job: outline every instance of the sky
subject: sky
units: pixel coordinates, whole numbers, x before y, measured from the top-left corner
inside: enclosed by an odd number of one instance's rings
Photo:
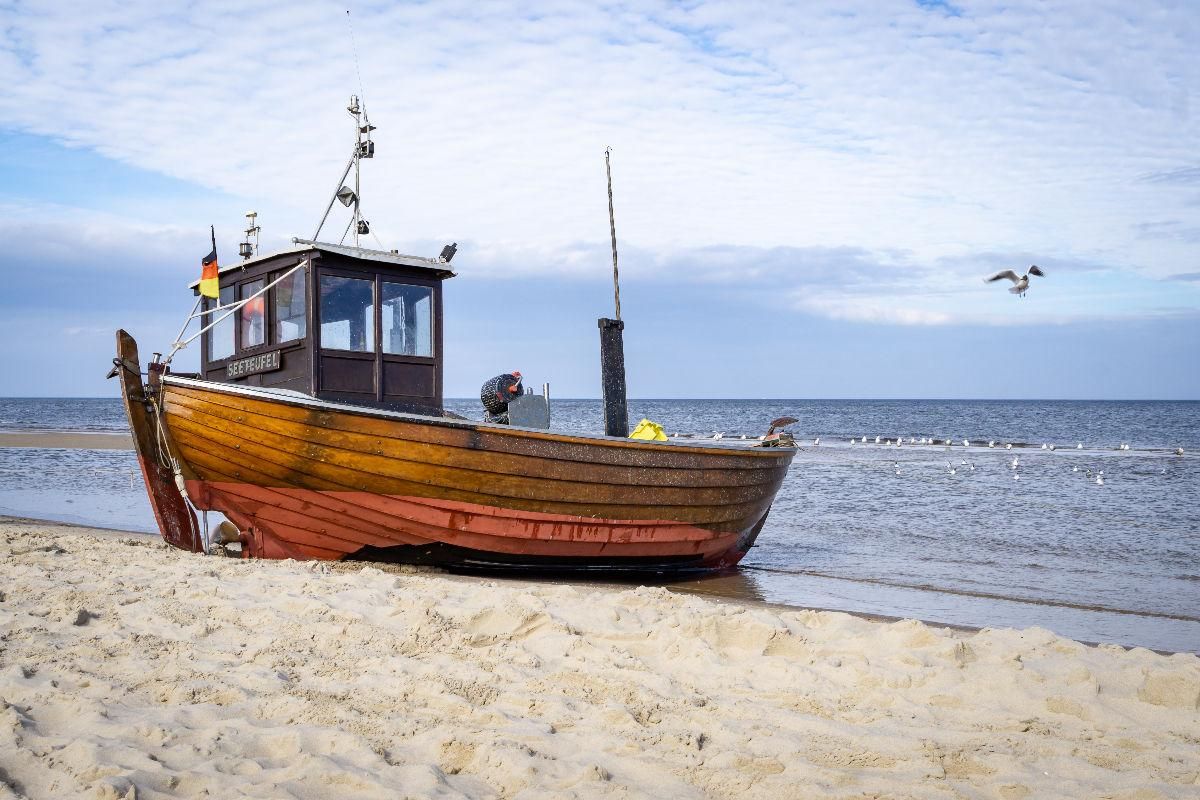
[[[246,210],[258,211],[264,252],[312,235],[354,141],[347,100],[359,93],[376,129],[376,158],[363,164],[363,208],[375,234],[365,244],[429,257],[457,241],[456,277],[445,285],[445,394],[469,398],[492,375],[516,369],[562,398],[600,394],[598,318],[613,314],[604,149],[611,146],[629,393],[633,397],[1200,399],[1200,50],[1200,4],[1193,2],[950,2],[887,0],[796,3],[224,2],[0,2],[0,396],[109,396],[114,330],[128,328],[145,352],[168,349],[186,314],[213,223],[222,263],[234,263]],[[1021,299],[982,278],[1035,263],[1046,271]],[[347,219],[339,205],[323,236],[337,238]],[[195,346],[175,359],[180,369],[195,368]]]

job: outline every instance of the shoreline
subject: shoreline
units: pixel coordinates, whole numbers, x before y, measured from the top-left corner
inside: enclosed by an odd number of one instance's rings
[[[134,450],[132,435],[127,432],[42,430],[9,430],[0,431],[0,447],[17,448],[73,449]]]
[[[1039,797],[1181,798],[1194,796],[1200,774],[1200,657],[1105,645],[1089,647],[1038,628],[956,631],[911,620],[873,621],[841,612],[787,609],[654,588],[517,583],[369,563],[250,562],[184,553],[148,536],[23,520],[0,520],[0,718],[0,795],[61,796],[140,797],[266,795],[652,797]]]
[[[690,578],[679,581],[664,581],[653,583],[653,587],[688,596],[701,598],[713,602],[780,612],[813,611],[845,614],[868,622],[889,623],[913,620],[932,628],[943,629],[951,635],[971,635],[990,628],[1019,629],[1008,626],[978,626],[816,605],[804,605],[773,601],[732,593],[705,590],[702,584],[725,577],[720,575],[707,578]],[[528,578],[517,575],[483,575],[457,574],[431,567],[421,567],[422,571],[440,575],[448,580],[477,583],[487,581],[525,588],[544,586],[561,586],[602,591],[623,591],[647,584],[638,581],[598,580],[590,581],[565,577]],[[60,526],[82,533],[119,539],[131,536],[148,537],[157,542],[161,541],[160,534],[153,532],[104,527],[68,521],[0,514],[0,527],[8,525],[31,527]],[[351,561],[326,562],[333,570],[354,571],[363,566],[370,566],[387,573],[406,574],[413,569],[405,565],[377,562]],[[1180,654],[1200,656],[1200,651],[1171,650],[1113,642],[1092,641],[1063,636],[1088,647],[1117,647],[1125,650],[1142,649],[1164,656]]]
[[[436,574],[449,581],[471,583],[491,582],[526,589],[548,586],[562,586],[606,592],[631,590],[647,584],[636,581],[574,580],[566,577],[528,578],[519,576],[458,574],[432,567],[416,567],[392,563],[348,560],[350,561],[324,562],[332,571],[357,572],[366,565],[390,574],[411,574],[415,569],[423,573]],[[892,623],[903,621],[905,617],[825,607],[795,605],[736,595],[705,591],[699,586],[693,587],[685,584],[703,584],[705,579],[691,579],[675,583],[665,581],[654,584],[652,588],[661,588],[680,595],[700,598],[715,603],[779,612],[814,611],[846,614],[869,622]],[[0,514],[0,530],[8,526],[37,528],[62,527],[78,533],[119,540],[130,537],[148,537],[156,543],[162,542],[159,533],[102,527],[73,522]],[[915,620],[925,625],[955,634],[973,634],[982,631],[983,627],[947,623],[931,620]],[[1175,652],[1143,648],[1162,655],[1173,655]],[[1080,641],[1086,646],[1095,647],[1106,643]],[[1133,646],[1109,644],[1129,650]]]

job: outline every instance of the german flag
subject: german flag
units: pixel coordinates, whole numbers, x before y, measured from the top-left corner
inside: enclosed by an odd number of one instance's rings
[[[212,251],[202,259],[202,274],[199,286],[199,291],[202,296],[215,299],[219,297],[219,269],[215,241],[215,228],[209,228],[212,236]]]

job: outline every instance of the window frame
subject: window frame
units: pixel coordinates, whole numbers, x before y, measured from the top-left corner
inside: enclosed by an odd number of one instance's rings
[[[283,283],[277,284],[267,291],[267,303],[266,307],[268,326],[267,343],[276,345],[282,348],[287,348],[298,344],[302,345],[308,341],[312,307],[308,296],[311,292],[310,277],[312,270],[312,264],[297,272],[302,277],[300,282],[305,291],[304,308],[302,316],[305,322],[305,332],[297,337],[279,341],[276,327],[279,322],[277,315],[278,306],[276,292]],[[264,273],[268,283],[279,279],[292,268],[276,269]]]
[[[219,366],[224,366],[229,361],[238,357],[238,343],[239,313],[235,312],[229,316],[229,321],[233,323],[233,346],[232,351],[229,355],[218,358],[212,358],[212,341],[216,330],[215,326],[201,336],[203,361],[207,364],[209,369]],[[215,301],[216,305],[221,305],[220,296],[220,290],[227,288],[232,290],[234,298],[231,302],[236,303],[239,290],[237,284],[231,284],[224,286],[218,284],[218,298],[202,297],[202,310],[209,311],[208,303]],[[226,312],[218,312],[201,316],[202,327],[210,324]]]
[[[398,363],[437,365],[440,342],[440,281],[405,275],[386,274],[379,271],[362,271],[337,267],[319,265],[312,271],[311,284],[313,291],[312,306],[315,319],[309,320],[314,351],[334,355],[338,357],[368,359]],[[323,322],[321,315],[320,286],[321,277],[330,276],[372,281],[373,296],[374,350],[358,351],[327,347],[321,339],[320,329]],[[430,289],[430,356],[415,356],[383,352],[382,333],[382,285],[385,281]]]
[[[386,277],[381,274],[377,274],[378,321],[377,328],[379,335],[379,345],[380,355],[390,360],[394,357],[400,359],[411,360],[406,363],[427,363],[435,360],[437,351],[436,333],[437,329],[437,309],[436,286],[413,281],[406,277],[402,280],[395,277]],[[383,348],[383,330],[382,325],[383,301],[383,287],[385,283],[428,290],[429,310],[429,356],[385,352]]]

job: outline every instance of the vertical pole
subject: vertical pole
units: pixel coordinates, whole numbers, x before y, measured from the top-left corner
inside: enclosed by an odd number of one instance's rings
[[[615,216],[613,210],[610,147],[605,150],[613,267],[615,319],[602,318],[598,320],[601,344],[602,389],[604,400],[605,435],[624,438],[629,434],[626,381],[623,350],[623,323],[620,310],[618,260],[615,230]]]
[[[615,319],[621,321],[621,312],[619,292],[618,255],[615,231],[615,218],[613,206],[612,183],[610,157],[611,148],[606,148],[605,153],[608,190],[608,202],[610,222],[610,234],[613,264],[614,297],[615,305]]]
[[[605,435],[624,438],[629,433],[623,346],[623,321],[604,318],[600,318],[597,323],[600,330],[602,381],[604,409]]]
[[[356,133],[356,145],[354,161],[355,167],[355,204],[354,217],[355,247],[359,247],[359,227],[361,218],[360,203],[360,170],[362,134],[361,130],[359,98],[355,97],[353,102]]]

